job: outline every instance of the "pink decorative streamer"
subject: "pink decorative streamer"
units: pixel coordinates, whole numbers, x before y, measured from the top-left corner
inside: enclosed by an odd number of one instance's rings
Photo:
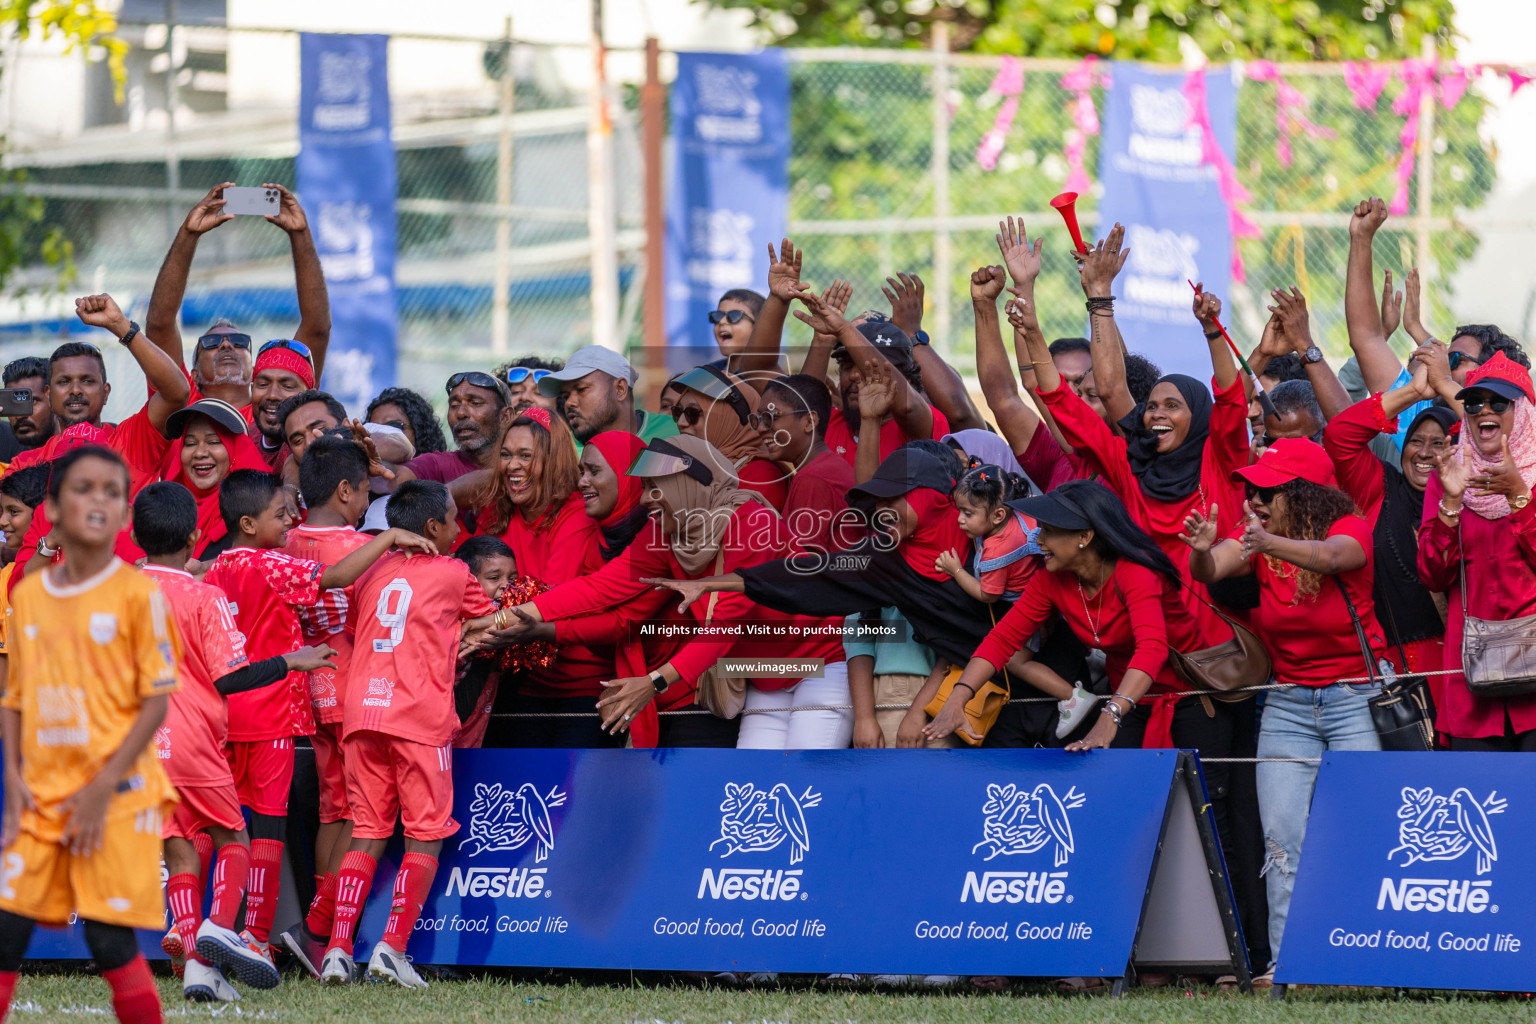
[[[1407,58],[1400,63],[1399,76],[1405,86],[1393,102],[1392,113],[1406,118],[1400,133],[1401,150],[1396,170],[1397,187],[1389,206],[1391,215],[1402,215],[1408,211],[1409,181],[1412,177],[1415,153],[1420,133],[1419,109],[1426,90],[1433,90],[1435,69],[1432,63],[1416,58]]]
[[[1536,76],[1528,76],[1511,69],[1507,73],[1511,86],[1511,97],[1518,93],[1521,89],[1532,81],[1536,81]]]
[[[1076,69],[1063,75],[1061,79],[1061,87],[1076,94],[1071,106],[1074,128],[1068,132],[1064,155],[1069,168],[1069,174],[1064,187],[1065,191],[1088,192],[1092,183],[1083,167],[1088,138],[1100,134],[1100,124],[1090,92],[1100,79],[1096,56],[1090,55],[1084,57]]]
[[[1194,70],[1187,76],[1182,89],[1189,111],[1185,127],[1199,127],[1201,134],[1202,164],[1216,168],[1219,193],[1227,206],[1232,237],[1231,271],[1234,282],[1243,283],[1246,278],[1245,267],[1238,245],[1238,239],[1259,237],[1261,232],[1257,225],[1239,209],[1239,204],[1247,203],[1252,196],[1237,180],[1235,168],[1217,142],[1208,107],[1204,68]]]
[[[1293,86],[1287,82],[1273,62],[1260,60],[1249,63],[1246,70],[1248,78],[1255,81],[1272,81],[1276,83],[1276,155],[1283,167],[1291,167],[1293,160],[1291,138],[1295,129],[1299,128],[1309,137],[1315,139],[1335,139],[1337,134],[1333,129],[1319,126],[1309,120],[1303,112],[1309,105],[1309,100]]]
[[[1392,73],[1391,66],[1383,64],[1374,65],[1362,62],[1346,62],[1344,69],[1344,82],[1351,91],[1357,106],[1361,109],[1370,109],[1374,107]]]
[[[1004,98],[1002,104],[995,118],[993,128],[982,138],[976,153],[977,163],[986,171],[994,170],[1019,107],[1024,84],[1023,64],[1016,58],[1004,55],[998,72],[986,91]]]
[[[1482,72],[1481,65],[1466,66],[1459,63],[1453,63],[1449,70],[1441,73],[1439,81],[1439,99],[1443,107],[1448,110],[1453,109],[1464,96],[1472,80],[1481,76]]]

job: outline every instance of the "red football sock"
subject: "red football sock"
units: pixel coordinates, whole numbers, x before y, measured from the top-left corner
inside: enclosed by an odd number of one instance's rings
[[[111,987],[113,1006],[118,1020],[124,1024],[162,1024],[161,1006],[151,973],[144,958],[140,955],[121,967],[102,972],[102,976]]]
[[[212,896],[209,918],[222,927],[234,929],[240,904],[250,872],[251,851],[239,842],[232,842],[221,848],[213,873]]]
[[[403,953],[410,935],[416,924],[436,873],[438,862],[437,858],[421,853],[405,853],[395,879],[391,912],[382,940],[392,948]]]
[[[198,832],[193,835],[191,841],[200,863],[198,879],[200,885],[206,883],[215,851],[213,840],[207,832]]]
[[[255,940],[262,943],[268,942],[277,907],[281,876],[284,843],[278,840],[254,839],[251,844],[250,865],[248,876],[246,928]]]
[[[338,872],[333,925],[327,949],[340,949],[350,955],[353,951],[356,924],[370,891],[377,863],[374,858],[360,851],[347,851]]]
[[[0,1024],[3,1024],[8,1014],[15,987],[19,976],[19,972],[0,972]]]
[[[306,916],[305,925],[310,933],[319,938],[327,938],[331,933],[335,913],[338,876],[334,873],[327,873],[318,881],[316,895]]]
[[[201,921],[203,887],[196,875],[189,873],[180,873],[170,877],[166,886],[167,900],[172,913],[175,927],[181,939],[187,960],[202,960],[196,953],[196,934]]]

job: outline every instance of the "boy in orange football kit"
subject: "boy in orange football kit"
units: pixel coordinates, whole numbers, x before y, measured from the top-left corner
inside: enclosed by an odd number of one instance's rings
[[[412,988],[427,987],[403,953],[435,876],[442,840],[459,829],[452,817],[452,738],[459,725],[453,698],[454,667],[462,630],[477,631],[492,626],[494,607],[466,565],[458,559],[391,553],[381,559],[356,582],[348,625],[354,636],[344,715],[344,767],[354,831],[338,875],[334,923],[322,963],[322,983],[348,984],[354,977],[353,950],[356,924],[371,887],[378,860],[400,819],[404,826],[405,851],[395,879],[389,921],[369,960],[368,977]],[[400,485],[388,500],[387,519],[394,531],[418,532],[446,552],[457,535],[457,509],[445,486],[433,481],[415,480]]]
[[[195,579],[183,569],[198,544],[198,503],[180,483],[160,482],[145,487],[134,500],[134,540],[147,554],[143,570],[159,584],[183,647],[179,670],[181,687],[172,697],[165,723],[156,733],[156,751],[182,801],[163,829],[168,898],[179,948],[185,951],[183,993],[188,1000],[229,1002],[240,999],[220,967],[256,988],[274,988],[281,979],[270,961],[251,949],[235,929],[235,919],[246,889],[250,857],[249,841],[236,786],[223,750],[229,722],[225,696],[276,683],[289,672],[330,667],[330,647],[308,647],[253,663],[247,660],[244,637],[237,627],[223,591]],[[213,898],[208,920],[203,920],[203,870],[193,839],[206,831],[219,852],[212,874]]]
[[[287,499],[277,475],[253,470],[234,470],[222,482],[219,493],[220,512],[234,544],[216,557],[203,580],[225,592],[246,641],[248,658],[259,660],[292,652],[303,645],[296,609],[314,606],[327,590],[347,587],[393,546],[435,555],[436,548],[423,538],[401,530],[387,530],[333,565],[293,557],[278,550],[286,544],[290,523]],[[293,738],[315,733],[307,672],[291,671],[280,681],[230,698],[230,726],[225,751],[242,806],[251,808],[251,862],[247,886],[246,944],[271,963],[270,930],[276,913],[289,796],[294,770]]]
[[[75,449],[54,462],[45,507],[67,559],[23,579],[14,591],[6,645],[9,679],[1,710],[6,797],[0,843],[0,1022],[6,1016],[34,923],[65,926],[74,912],[83,923],[86,942],[110,989],[118,1020],[139,1024],[162,1021],[159,997],[131,929],[162,927],[166,916],[160,881],[160,826],[177,799],[152,745],[176,686],[180,643],[156,582],[114,556],[115,541],[128,522],[129,471],[118,455],[97,445]]]

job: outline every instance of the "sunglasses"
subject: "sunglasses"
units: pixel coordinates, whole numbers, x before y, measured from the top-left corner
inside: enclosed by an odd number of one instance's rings
[[[383,422],[381,425],[392,427],[403,432],[407,431],[409,426],[407,422],[397,419],[390,419]]]
[[[554,371],[543,369],[534,369],[526,367],[512,367],[506,373],[506,382],[515,385],[521,383],[531,375],[536,385]]]
[[[1258,437],[1256,441],[1257,447],[1266,449],[1273,446],[1280,438],[1275,437],[1267,434],[1263,434]]]
[[[460,385],[467,384],[496,392],[505,395],[505,385],[489,374],[481,371],[462,371],[449,377],[446,384],[446,391],[451,392]]]
[[[693,426],[699,422],[704,411],[698,406],[674,406],[671,411],[672,418],[680,426]]]
[[[805,411],[783,410],[776,410],[769,412],[753,413],[749,415],[748,422],[751,428],[755,430],[772,429],[777,419],[792,415],[796,416],[805,414]]]
[[[708,322],[713,325],[718,324],[723,321],[730,324],[737,324],[744,318],[755,322],[755,318],[741,310],[732,310],[728,311],[714,310],[707,314]]]
[[[1453,351],[1448,353],[1447,359],[1450,370],[1455,370],[1464,363],[1473,366],[1481,366],[1483,361],[1479,359],[1461,352]]]
[[[1271,503],[1279,489],[1274,487],[1256,487],[1249,485],[1245,487],[1245,497],[1250,501],[1255,501],[1267,505]]]
[[[308,346],[295,340],[287,339],[276,339],[264,343],[258,350],[258,356],[272,349],[286,349],[294,352],[302,356],[313,366],[314,362],[314,357]]]
[[[1495,397],[1487,399],[1469,398],[1463,402],[1463,407],[1468,416],[1475,416],[1481,413],[1486,406],[1492,413],[1500,415],[1507,411],[1513,403],[1508,399],[1501,397]]]
[[[217,349],[227,341],[234,349],[245,350],[251,349],[252,341],[250,335],[241,333],[210,333],[202,336],[197,340],[198,348],[205,351]]]

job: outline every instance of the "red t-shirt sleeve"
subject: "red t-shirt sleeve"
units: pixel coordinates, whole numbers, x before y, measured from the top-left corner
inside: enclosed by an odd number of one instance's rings
[[[1012,657],[1047,620],[1054,609],[1054,602],[1050,592],[1052,580],[1049,574],[1042,572],[1035,575],[1009,610],[987,635],[974,653],[974,657],[983,659],[1000,669]]]
[[[327,567],[319,562],[293,557],[274,550],[267,550],[262,553],[261,572],[265,575],[278,600],[287,605],[295,607],[305,607],[314,605],[321,595],[320,580]]]
[[[1146,568],[1122,560],[1114,572],[1125,602],[1136,650],[1127,664],[1127,670],[1141,670],[1155,680],[1161,671],[1167,659],[1168,647],[1167,631],[1163,613],[1161,577]]]
[[[1240,376],[1226,389],[1218,389],[1214,377],[1212,381],[1213,405],[1209,424],[1208,449],[1212,454],[1219,479],[1230,486],[1231,473],[1248,465],[1250,451],[1247,424],[1247,400],[1242,380]]]
[[[247,664],[244,636],[236,626],[226,598],[219,594],[214,594],[198,605],[198,620],[202,652],[209,674],[210,680],[214,681]]]
[[[788,491],[785,481],[785,472],[772,462],[765,459],[752,459],[737,470],[741,488],[758,494],[777,511],[783,511]]]
[[[1131,470],[1124,439],[1116,437],[1100,417],[1063,382],[1053,392],[1039,392],[1039,396],[1049,408],[1065,441],[1102,477],[1104,483],[1122,497],[1135,492],[1139,487]]]
[[[1384,467],[1369,447],[1370,443],[1383,430],[1395,429],[1395,418],[1390,423],[1386,420],[1381,402],[1381,394],[1376,394],[1354,404],[1329,421],[1323,436],[1323,445],[1333,462],[1341,488],[1369,515],[1379,506],[1384,496]]]
[[[139,410],[117,425],[110,443],[111,447],[122,455],[129,468],[134,483],[138,484],[157,474],[172,443],[151,423],[147,403]]]

